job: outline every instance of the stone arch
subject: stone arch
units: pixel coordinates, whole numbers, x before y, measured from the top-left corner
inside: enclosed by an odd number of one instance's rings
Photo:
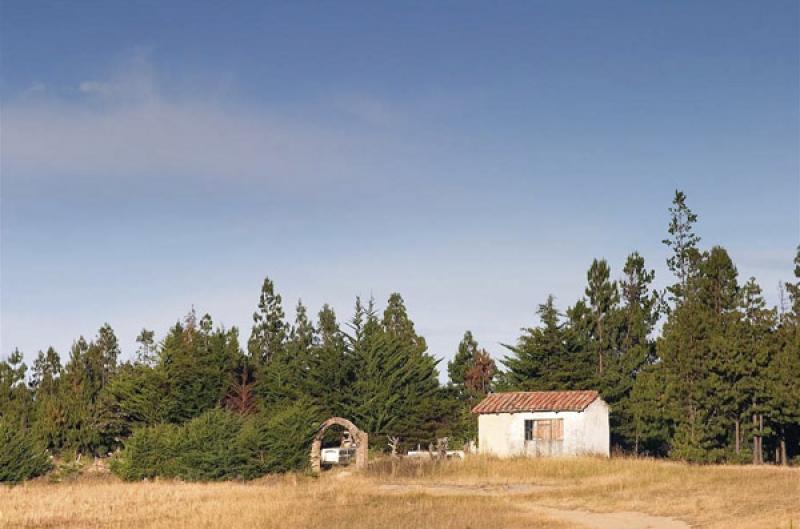
[[[329,427],[336,425],[341,426],[349,432],[350,436],[356,447],[356,469],[364,469],[367,467],[368,455],[368,434],[357,427],[350,421],[344,418],[338,417],[331,417],[322,423],[318,429],[313,439],[311,448],[310,457],[311,468],[312,472],[317,473],[321,472],[321,449],[323,436]]]

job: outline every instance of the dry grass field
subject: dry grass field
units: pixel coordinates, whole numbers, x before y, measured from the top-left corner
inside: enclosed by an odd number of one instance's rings
[[[7,528],[280,528],[473,528],[516,528],[677,529],[689,527],[727,529],[755,528],[800,529],[800,468],[695,466],[659,461],[612,459],[495,460],[475,457],[464,462],[400,464],[392,471],[390,462],[374,462],[368,472],[360,474],[345,470],[324,473],[320,478],[298,475],[267,478],[248,483],[220,483],[198,484],[163,481],[126,484],[107,474],[87,474],[70,483],[51,483],[46,479],[13,487],[0,487],[0,527]]]

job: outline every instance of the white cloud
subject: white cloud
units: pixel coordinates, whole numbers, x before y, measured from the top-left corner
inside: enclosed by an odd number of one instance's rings
[[[344,148],[343,140],[334,135],[281,123],[266,116],[250,115],[198,103],[157,101],[99,108],[76,107],[60,104],[52,104],[5,108],[3,120],[3,155],[4,175],[13,178],[14,173],[27,174],[102,176],[189,176],[193,177],[292,178],[311,172],[320,160]]]
[[[2,115],[2,171],[7,182],[16,178],[78,178],[87,180],[136,177],[149,178],[233,179],[291,183],[346,178],[376,151],[379,140],[374,133],[386,114],[379,102],[371,102],[367,112],[372,118],[370,123],[342,123],[304,114],[273,111],[263,106],[223,103],[214,98],[163,96],[147,61],[138,60],[132,67],[107,80],[85,80],[78,85],[73,97],[22,97],[4,104]]]

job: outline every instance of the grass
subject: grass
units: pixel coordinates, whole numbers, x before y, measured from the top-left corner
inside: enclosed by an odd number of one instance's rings
[[[109,475],[93,473],[68,482],[52,483],[45,478],[15,487],[0,487],[0,528],[104,528],[131,527],[160,529],[178,527],[296,528],[329,529],[366,527],[467,529],[492,528],[534,528],[553,529],[575,527],[529,507],[537,505],[604,512],[635,511],[685,520],[694,527],[739,529],[757,527],[781,529],[800,528],[800,468],[697,466],[660,461],[617,459],[498,460],[478,457],[443,464],[404,462],[394,467],[388,462],[375,462],[366,473],[328,472],[320,478],[298,475],[271,477],[248,483],[222,483],[194,484],[166,481],[124,483]]]
[[[521,484],[536,485],[523,499],[537,504],[602,512],[634,511],[684,520],[697,527],[741,529],[759,527],[800,529],[800,468],[786,468],[770,466],[704,466],[656,460],[615,458],[539,459],[505,459],[471,458],[461,464],[435,465],[399,470],[404,480],[414,480],[418,483],[445,482],[461,485],[478,484]],[[381,467],[374,465],[372,472],[378,480],[392,480],[390,472],[385,464]]]

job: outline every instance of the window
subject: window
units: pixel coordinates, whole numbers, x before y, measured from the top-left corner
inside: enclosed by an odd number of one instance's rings
[[[539,420],[525,420],[525,441],[563,441],[563,419],[541,419]]]
[[[533,439],[533,432],[534,422],[536,421],[530,420],[525,420],[525,441],[532,441]]]

